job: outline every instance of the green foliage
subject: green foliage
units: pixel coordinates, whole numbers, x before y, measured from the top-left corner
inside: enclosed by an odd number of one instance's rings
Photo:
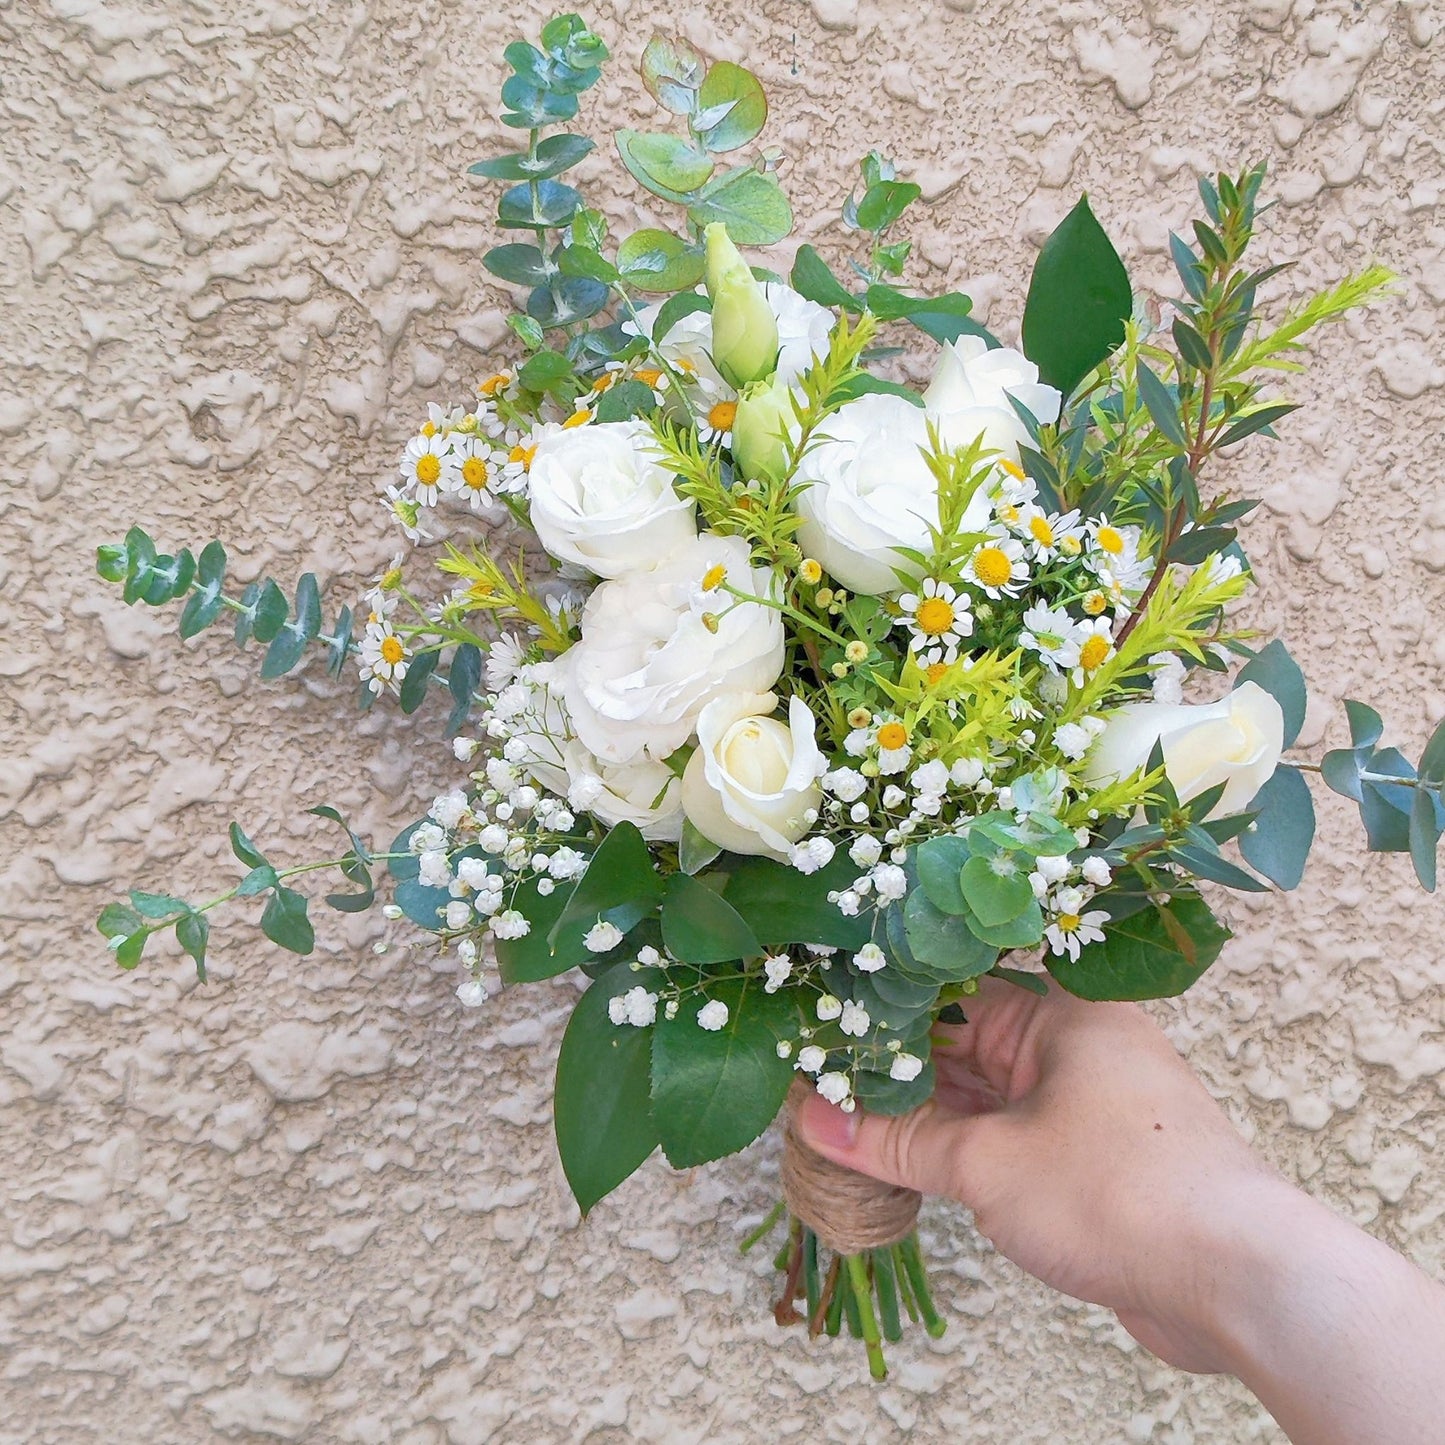
[[[630,1176],[657,1147],[659,1137],[653,1119],[650,1092],[653,1027],[616,1026],[609,1020],[609,1000],[636,987],[656,989],[660,976],[619,964],[594,981],[573,1009],[558,1055],[554,1100],[554,1122],[559,1153],[566,1178],[583,1214]]]
[[[1050,973],[1069,992],[1090,1000],[1141,1000],[1178,995],[1195,982],[1217,957],[1231,932],[1215,918],[1205,901],[1190,892],[1176,892],[1167,906],[1158,904],[1109,924],[1104,941],[1083,946],[1077,960],[1051,954],[1044,959]]]
[[[1256,683],[1279,702],[1284,718],[1284,747],[1289,749],[1294,744],[1304,723],[1307,701],[1307,692],[1303,673],[1281,640],[1275,639],[1253,656],[1237,675],[1234,686],[1248,681]]]
[[[858,871],[847,857],[839,857],[814,874],[804,875],[791,867],[766,858],[756,857],[737,861],[731,868],[722,895],[764,947],[784,947],[798,943],[816,943],[854,952],[870,939],[871,927],[867,919],[845,917],[826,896],[849,886]]]
[[[625,933],[656,907],[663,897],[663,884],[655,870],[646,842],[635,825],[624,821],[610,830],[599,845],[587,869],[545,937],[550,945],[557,949],[571,928],[580,927],[584,933],[600,920],[611,921]]]
[[[763,951],[756,935],[739,912],[705,881],[680,872],[667,880],[661,904],[662,937],[670,953],[685,964],[706,965],[755,957]],[[727,881],[724,875],[716,881]]]
[[[1255,819],[1239,837],[1240,852],[1248,863],[1282,889],[1291,890],[1300,884],[1315,831],[1315,812],[1310,788],[1299,770],[1287,764],[1281,763],[1250,804]]]
[[[656,1024],[652,1060],[652,1113],[665,1155],[675,1168],[691,1167],[736,1152],[755,1140],[778,1113],[793,1077],[792,1062],[777,1055],[777,1042],[795,1037],[798,1023],[795,1007],[787,993],[767,994],[758,981],[735,977],[709,982],[705,997],[693,995],[670,1020],[661,1016]],[[704,1002],[719,1000],[728,1006],[728,1020],[720,1030],[708,1031],[699,1026],[696,1018]]]
[[[1035,263],[1022,322],[1023,350],[1039,366],[1041,381],[1057,387],[1066,397],[1124,340],[1124,324],[1132,310],[1132,294],[1127,271],[1084,196],[1046,240]]]

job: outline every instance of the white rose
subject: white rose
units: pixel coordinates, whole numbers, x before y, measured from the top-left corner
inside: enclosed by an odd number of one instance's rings
[[[782,672],[784,643],[781,615],[775,607],[733,600],[725,592],[704,590],[703,582],[720,571],[736,589],[763,597],[774,584],[768,569],[752,569],[748,545],[742,538],[704,534],[674,552],[652,571],[630,573],[597,586],[583,609],[581,638],[556,665],[576,737],[600,759],[614,764],[664,760],[690,738],[703,708],[719,696],[767,691]]]
[[[900,546],[927,552],[931,549],[930,528],[939,525],[937,483],[923,456],[929,445],[926,413],[903,398],[892,394],[868,394],[846,404],[827,420],[795,471],[796,482],[807,484],[798,496],[799,542],[806,554],[817,559],[841,584],[855,592],[871,596],[900,590],[895,568],[914,578],[920,570],[894,550]],[[987,523],[990,503],[980,487],[963,520],[961,530],[981,530]]]
[[[943,350],[932,380],[924,395],[925,408],[936,421],[945,444],[953,448],[966,447],[981,437],[985,446],[1017,462],[1021,445],[1030,443],[1028,430],[1010,403],[1010,397],[1022,404],[1041,424],[1056,421],[1063,400],[1058,389],[1039,383],[1037,366],[1015,350],[1004,348],[989,349],[980,337],[964,335]]]
[[[797,697],[790,699],[788,724],[771,716],[778,704],[775,694],[735,695],[716,699],[704,708],[697,723],[698,747],[689,760],[682,779],[681,805],[689,820],[709,841],[738,854],[767,856],[786,862],[792,844],[808,832],[807,810],[817,810],[823,794],[817,780],[828,764],[815,742],[815,718],[805,703]]]
[[[557,430],[539,441],[529,472],[532,524],[545,549],[556,559],[577,564],[604,578],[653,564],[696,536],[694,504],[675,493],[672,473],[662,465],[649,428],[636,420]]]
[[[779,354],[776,374],[790,386],[808,370],[814,353],[825,358],[835,317],[832,312],[780,282],[763,282],[763,294],[778,323]],[[713,391],[730,391],[712,361],[712,326],[710,313],[701,310],[679,319],[659,341],[658,351],[673,365],[680,363]],[[624,322],[623,331],[651,337],[661,302],[639,310],[636,322]]]
[[[1245,682],[1217,702],[1199,705],[1146,703],[1127,704],[1113,713],[1087,758],[1086,778],[1095,785],[1128,775],[1145,767],[1157,741],[1162,743],[1166,774],[1181,802],[1187,802],[1223,782],[1226,790],[1208,816],[1217,818],[1244,810],[1275,769],[1283,748],[1283,713],[1277,701],[1256,683]]]

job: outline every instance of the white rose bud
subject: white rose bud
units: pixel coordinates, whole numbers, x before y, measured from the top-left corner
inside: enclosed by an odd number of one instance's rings
[[[808,484],[798,495],[799,545],[845,587],[860,594],[876,595],[896,591],[900,587],[896,569],[915,577],[919,569],[895,549],[903,547],[930,552],[930,528],[938,525],[938,485],[922,454],[929,445],[925,412],[897,395],[868,394],[846,404],[825,422],[795,471],[796,481]],[[981,487],[962,521],[961,531],[981,530],[988,522],[989,502]]]
[[[815,718],[805,703],[796,696],[790,700],[787,724],[772,716],[778,703],[775,694],[739,694],[715,700],[704,707],[697,724],[698,745],[683,774],[681,793],[682,808],[695,827],[712,842],[735,853],[767,856],[786,862],[790,847],[809,830],[805,814],[818,808],[823,793],[817,779],[828,766],[815,741]]]
[[[540,440],[528,474],[532,524],[543,546],[555,559],[576,564],[606,579],[653,565],[696,537],[694,503],[676,495],[672,473],[662,465],[649,426],[636,420],[557,430]]]
[[[1223,782],[1225,791],[1209,815],[1212,819],[1243,811],[1274,771],[1283,749],[1283,713],[1277,701],[1256,683],[1244,682],[1223,698],[1211,704],[1128,704],[1113,713],[1087,758],[1086,779],[1095,785],[1129,775],[1146,766],[1156,742],[1161,743],[1166,774],[1181,802],[1187,802]]]
[[[774,584],[770,571],[751,567],[748,543],[738,537],[707,534],[678,549],[652,571],[632,573],[601,583],[591,594],[583,611],[581,640],[559,658],[556,673],[577,738],[600,759],[613,764],[663,760],[689,739],[706,704],[730,694],[765,692],[779,678],[783,663],[783,625],[776,608],[735,601],[703,588],[703,582],[720,569],[739,590],[765,596]]]
[[[945,445],[961,449],[980,439],[984,446],[1017,463],[1020,445],[1030,444],[1028,430],[1010,403],[1010,397],[1019,402],[1041,423],[1055,422],[1060,412],[1061,392],[1038,381],[1038,367],[1017,351],[1007,348],[989,349],[980,337],[962,336],[944,349],[923,400],[929,416],[935,420]]]

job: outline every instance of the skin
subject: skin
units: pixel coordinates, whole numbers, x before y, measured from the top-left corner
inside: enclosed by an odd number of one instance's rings
[[[1445,1422],[1445,1290],[1395,1253],[1286,1183],[1248,1148],[1158,1027],[1134,1005],[1086,1003],[1052,988],[1046,999],[986,978],[963,1026],[938,1029],[936,1096],[919,1109],[896,1119],[844,1113],[815,1095],[799,1111],[800,1130],[818,1153],[874,1177],[953,1199],[973,1210],[977,1229],[1017,1265],[1065,1294],[1110,1307],[1140,1344],[1182,1370],[1236,1374],[1299,1445],[1439,1445]]]

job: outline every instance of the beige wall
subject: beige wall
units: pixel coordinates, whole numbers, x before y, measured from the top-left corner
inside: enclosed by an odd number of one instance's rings
[[[884,1440],[1241,1442],[1281,1438],[1235,1386],[1176,1374],[1138,1351],[1104,1312],[1058,1301],[982,1246],[959,1213],[930,1206],[924,1218],[952,1328],[941,1342],[900,1345],[889,1384],[872,1387],[852,1346],[809,1346],[770,1323],[765,1263],[734,1251],[776,1187],[774,1145],[682,1177],[653,1162],[580,1228],[549,1137],[550,1069],[571,986],[533,987],[466,1014],[452,1000],[453,975],[377,917],[323,916],[310,960],[277,954],[240,917],[220,927],[210,988],[173,952],[118,976],[90,925],[101,904],[132,881],[209,896],[234,876],[223,834],[231,817],[288,860],[331,845],[303,807],[334,800],[383,840],[459,773],[432,727],[354,714],[351,693],[320,674],[266,685],[222,635],[182,645],[173,616],[129,611],[92,575],[92,546],[139,520],[170,546],[224,537],[240,576],[317,570],[336,606],[390,553],[373,497],[426,399],[465,394],[500,339],[505,299],[481,271],[493,195],[462,172],[492,145],[500,45],[545,13],[525,3],[312,0],[15,0],[0,6],[0,554],[3,936],[0,940],[0,1440],[188,1443],[226,1437],[348,1442]],[[1085,187],[1143,287],[1169,288],[1165,230],[1190,216],[1195,169],[1267,156],[1273,168],[1268,256],[1296,264],[1279,289],[1312,287],[1377,258],[1401,273],[1400,296],[1322,338],[1282,444],[1258,444],[1232,478],[1268,503],[1247,539],[1265,585],[1254,615],[1298,651],[1316,688],[1304,742],[1340,741],[1342,695],[1377,701],[1412,749],[1445,709],[1445,512],[1440,444],[1445,373],[1445,20],[1438,0],[1024,3],[1020,0],[757,0],[752,6],[599,0],[590,13],[619,56],[585,113],[597,126],[654,120],[632,69],[649,30],[670,20],[714,56],[753,63],[768,86],[804,235],[839,256],[849,241],[829,218],[861,151],[877,143],[926,184],[914,281],[968,288],[995,329],[1013,336],[1032,247]],[[1291,1177],[1437,1272],[1445,1274],[1445,980],[1439,903],[1419,897],[1404,866],[1364,857],[1348,810],[1326,800],[1319,848],[1300,894],[1234,906],[1241,937],[1188,999],[1157,1011],[1242,1126]],[[584,171],[622,222],[642,213],[618,166],[595,157]]]

